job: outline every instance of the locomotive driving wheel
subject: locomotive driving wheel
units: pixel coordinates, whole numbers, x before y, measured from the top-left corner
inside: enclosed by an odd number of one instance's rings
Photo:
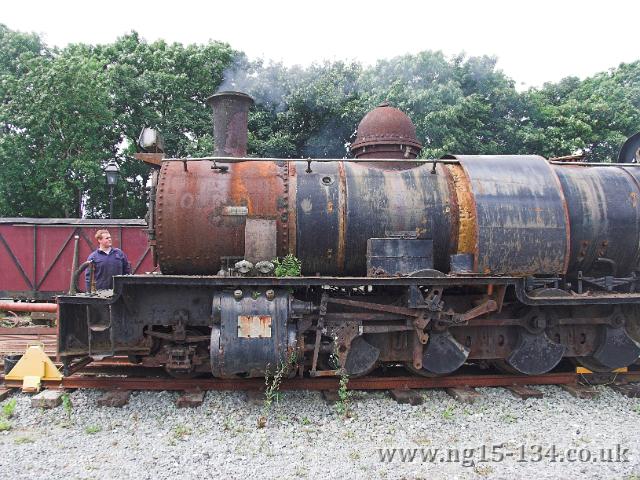
[[[492,362],[495,367],[504,372],[513,374],[538,375],[546,373],[555,368],[562,359],[566,351],[565,346],[552,340],[545,332],[551,321],[550,312],[535,308],[531,308],[522,318],[522,325],[514,327],[517,332],[517,343],[506,357]],[[567,293],[558,289],[542,289],[532,292],[531,296],[545,295],[550,296],[563,296]]]
[[[610,372],[619,368],[623,368],[635,362],[640,355],[640,330],[637,306],[624,313],[620,312],[614,315],[610,324],[598,326],[597,344],[593,353],[589,356],[575,357],[575,363],[593,372]]]
[[[419,369],[414,362],[406,362],[405,367],[410,371],[419,375],[429,377],[444,375],[452,373],[464,364],[470,352],[471,351],[455,339],[448,330],[439,331],[435,330],[430,332],[428,342],[424,346]]]

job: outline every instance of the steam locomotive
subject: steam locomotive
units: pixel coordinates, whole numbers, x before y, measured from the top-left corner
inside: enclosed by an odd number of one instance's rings
[[[247,158],[247,118],[252,98],[240,92],[221,92],[209,98],[214,114],[215,156],[204,158],[163,158],[154,172],[148,219],[150,242],[162,274],[115,276],[113,291],[59,296],[59,355],[68,367],[77,358],[125,355],[144,365],[164,367],[172,376],[186,377],[209,373],[218,378],[258,377],[292,359],[298,376],[363,375],[382,365],[401,365],[420,376],[447,375],[469,362],[524,374],[542,374],[567,358],[594,371],[609,371],[634,363],[640,354],[639,266],[640,258],[640,171],[634,162],[605,164],[548,160],[536,155],[492,156],[454,155],[432,160],[417,159],[421,148],[409,116],[386,103],[370,111],[359,124],[350,160]],[[294,266],[299,259],[302,276],[276,276],[276,259],[285,257]]]

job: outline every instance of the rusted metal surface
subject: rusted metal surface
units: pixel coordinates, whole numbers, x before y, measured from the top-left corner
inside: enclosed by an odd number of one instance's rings
[[[14,302],[6,302],[0,301],[0,311],[27,312],[42,312],[57,313],[57,305],[54,303],[36,303]]]
[[[179,162],[163,162],[160,173],[156,202],[156,249],[163,273],[200,274],[215,274],[221,269],[221,257],[245,257],[245,227],[247,219],[252,218],[276,221],[277,255],[288,253],[283,239],[288,228],[286,224],[286,189],[287,166],[271,162],[240,163],[228,165],[229,169],[226,173],[211,169],[213,162],[188,162],[187,171]]]
[[[562,193],[558,186],[553,170],[544,158],[535,156],[454,156],[461,164],[470,181],[476,206],[477,246],[476,271],[482,273],[527,275],[564,273],[567,248],[567,218]]]
[[[598,274],[620,276],[628,274],[637,266],[640,259],[640,190],[638,186],[640,172],[635,169],[570,166],[554,166],[566,198],[570,218],[571,238],[569,272],[573,277],[580,269],[585,275]]]
[[[68,291],[71,279],[74,249],[74,237],[79,235],[78,263],[82,263],[97,246],[94,236],[96,230],[106,228],[110,230],[115,246],[124,250],[130,260],[133,273],[151,272],[154,268],[145,231],[146,227],[144,220],[130,219],[115,220],[11,218],[0,219],[0,291],[0,297],[50,300],[56,295]],[[84,291],[86,286],[83,278],[76,283],[78,290]]]
[[[457,217],[456,216],[458,230],[455,238],[456,254],[468,254],[472,255],[472,269],[475,268],[475,260],[477,257],[477,239],[478,231],[476,215],[476,207],[470,183],[461,165],[446,165],[445,170],[450,176],[454,194],[452,199],[455,201]]]
[[[238,338],[271,338],[271,330],[272,320],[271,316],[265,315],[238,315]]]
[[[250,96],[240,92],[221,92],[211,96],[207,99],[207,103],[213,108],[214,155],[225,157],[245,157],[247,153],[247,138],[248,132],[247,128],[249,108],[254,104],[253,100]]]
[[[364,117],[358,126],[356,139],[351,146],[351,150],[356,158],[412,159],[417,157],[422,147],[416,136],[416,128],[410,119],[406,114],[384,102],[368,113]]]
[[[431,388],[472,387],[495,387],[515,385],[546,385],[577,384],[578,375],[574,372],[561,372],[535,376],[497,374],[489,375],[455,375],[444,377],[432,377],[398,376],[353,378],[349,380],[349,390],[357,390],[427,389]],[[264,379],[199,379],[111,377],[91,377],[74,375],[65,378],[59,383],[44,382],[48,388],[77,388],[135,390],[194,390],[192,389],[227,391],[258,390],[264,389]],[[339,378],[319,377],[321,378],[304,378],[284,379],[280,386],[280,390],[337,390],[339,386]],[[5,381],[5,387],[12,388],[21,385]]]

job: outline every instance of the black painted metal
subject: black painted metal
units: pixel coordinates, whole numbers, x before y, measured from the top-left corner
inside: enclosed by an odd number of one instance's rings
[[[309,274],[318,273],[325,275],[363,275],[366,271],[366,247],[368,239],[392,236],[400,232],[412,232],[418,239],[432,239],[434,244],[434,267],[440,270],[447,270],[452,240],[451,210],[449,188],[441,166],[437,165],[436,174],[431,174],[431,166],[424,165],[404,170],[391,170],[347,162],[314,165],[312,173],[305,173],[307,163],[301,162],[297,166],[296,222],[297,228],[297,256],[304,260],[303,270]]]
[[[559,363],[563,356],[566,348],[565,346],[554,342],[543,332],[538,334],[531,333],[520,326],[518,342],[515,348],[506,360],[507,364],[518,372],[529,375],[536,375],[545,373],[551,370]]]
[[[367,241],[367,273],[369,276],[376,275],[388,275],[392,276],[403,275],[422,270],[433,269],[433,240],[415,239],[391,238],[372,238]]]
[[[263,377],[268,369],[272,375],[282,364],[287,362],[287,353],[289,348],[295,348],[296,338],[295,327],[287,324],[289,313],[289,295],[285,290],[276,291],[274,299],[269,301],[263,293],[255,298],[247,291],[248,296],[237,300],[232,292],[223,292],[214,296],[213,305],[213,316],[217,324],[213,327],[211,337],[211,365],[213,376],[221,378],[232,378],[238,375],[245,377]],[[240,316],[257,316],[270,317],[270,335],[259,338],[246,338],[239,335],[240,326],[239,321]]]
[[[601,275],[626,276],[637,266],[640,255],[640,190],[637,183],[640,178],[640,173],[635,169],[588,167],[554,166],[561,183],[566,200],[570,219],[570,233],[571,243],[568,273],[573,277],[581,270],[584,275],[596,276]]]
[[[543,294],[539,296],[530,296],[527,292],[525,279],[517,279],[514,284],[516,297],[522,304],[530,306],[558,306],[563,305],[567,306],[590,305],[604,305],[627,304],[633,304],[640,303],[640,293],[599,293],[593,292],[589,295],[579,296],[568,295],[568,296],[559,297],[553,294],[549,295]]]
[[[432,374],[442,375],[452,373],[464,364],[471,351],[460,343],[452,336],[450,332],[431,332],[428,342],[424,349],[422,360],[422,369]]]
[[[360,274],[365,272],[365,261],[366,243],[369,238],[380,238],[404,232],[414,232],[418,239],[433,239],[433,263],[435,268],[442,271],[447,270],[452,236],[450,194],[445,174],[441,165],[438,164],[434,175],[430,166],[424,165],[404,170],[388,170],[345,162],[347,201],[347,215],[346,228],[348,272]]]
[[[567,220],[564,202],[555,174],[546,160],[538,156],[454,156],[460,162],[470,180],[477,210],[477,245],[476,272],[513,275],[556,274],[564,272],[567,248]]]
[[[345,369],[348,375],[353,376],[360,376],[371,372],[376,365],[380,355],[380,350],[376,347],[372,345],[362,336],[358,336],[352,340],[349,352],[345,364]]]
[[[474,264],[474,258],[473,254],[463,253],[459,254],[455,254],[450,256],[450,272],[454,274],[461,273],[473,273]]]
[[[617,163],[640,163],[640,132],[628,138],[622,146],[617,159]]]
[[[598,326],[598,346],[590,359],[597,361],[597,364],[607,369],[614,369],[624,367],[634,362],[640,354],[640,345],[631,338],[627,333],[624,327],[614,327],[607,325]]]
[[[306,165],[302,163],[297,164],[297,187],[296,204],[297,218],[296,222],[297,230],[297,257],[304,260],[303,268],[306,273],[336,274],[343,273],[344,267],[340,263],[338,256],[340,232],[340,214],[339,203],[345,201],[340,194],[338,163],[317,164],[311,173],[305,173]]]

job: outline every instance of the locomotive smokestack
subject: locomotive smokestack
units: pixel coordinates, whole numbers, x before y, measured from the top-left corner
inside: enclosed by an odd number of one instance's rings
[[[244,93],[231,91],[224,91],[213,95],[208,98],[207,102],[213,110],[214,156],[225,157],[244,157],[247,155],[248,119],[248,112],[254,101],[250,96]]]

